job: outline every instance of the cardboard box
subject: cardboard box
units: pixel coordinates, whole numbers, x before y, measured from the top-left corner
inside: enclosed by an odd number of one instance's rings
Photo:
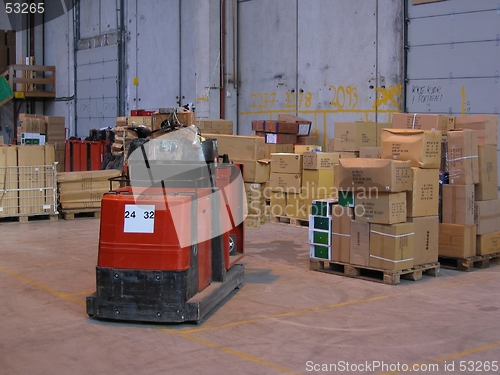
[[[372,193],[381,192],[400,192],[412,189],[412,179],[411,162],[407,161],[395,161],[388,159],[363,159],[359,158],[351,159],[340,158],[338,164],[337,173],[335,177],[336,181],[340,190],[348,191],[352,190],[357,191],[371,191]]]
[[[294,145],[294,150],[293,152],[297,154],[302,154],[308,152],[313,152],[322,151],[322,146],[316,145]]]
[[[232,162],[236,164],[243,164],[243,178],[244,182],[253,183],[264,183],[269,180],[270,176],[270,160],[249,160],[231,159]]]
[[[31,133],[46,134],[47,126],[44,118],[27,117],[29,115],[24,115],[22,121],[20,121],[20,125],[18,128],[18,133]]]
[[[370,258],[370,224],[353,220],[351,222],[350,252],[349,257],[349,263],[357,265],[365,266],[369,266]]]
[[[110,190],[107,187],[106,189],[87,191],[80,191],[68,192],[59,196],[59,203],[67,203],[90,202],[101,202],[102,196]]]
[[[412,167],[412,190],[407,192],[407,216],[410,217],[431,216],[438,215],[439,211],[439,169],[424,169]]]
[[[394,113],[392,119],[392,128],[397,129],[406,129],[429,130],[437,130],[441,131],[442,136],[446,136],[449,130],[455,129],[455,116],[450,116],[438,114],[429,114],[407,113]]]
[[[367,122],[335,122],[334,127],[334,151],[347,151],[354,152],[359,151],[360,147],[377,147],[377,128],[375,123]]]
[[[349,263],[350,261],[351,223],[353,217],[352,207],[343,207],[335,204],[332,208],[332,217],[331,240],[332,245],[331,256],[331,260],[340,262]]]
[[[213,134],[204,134],[205,137],[217,139],[219,155],[228,154],[230,159],[247,160],[251,160],[253,161],[265,159],[265,142],[264,138],[256,136],[241,136],[235,135]]]
[[[319,195],[319,196],[299,194],[295,193],[287,193],[287,198],[286,213],[285,211],[286,216],[299,219],[308,220],[309,216],[312,212],[312,201],[317,199],[326,198],[328,197]]]
[[[157,112],[153,113],[151,117],[152,125],[152,130],[160,129],[163,122],[166,121],[178,122],[184,126],[191,126],[192,124],[196,124],[196,117],[195,113],[184,109],[185,108],[177,108],[177,113],[163,113]],[[141,117],[148,117],[146,116],[138,116]]]
[[[297,135],[295,134],[273,133],[267,133],[266,131],[265,136],[265,143],[274,144],[285,144],[296,143],[297,139]]]
[[[0,146],[0,190],[6,191],[0,193],[0,217],[2,216],[17,215],[19,212],[18,208],[19,204],[18,197],[18,184],[17,155],[17,146]]]
[[[294,145],[292,144],[265,144],[264,149],[265,147],[265,158],[263,159],[271,159],[271,154],[274,153],[293,153],[294,151]]]
[[[317,194],[335,197],[337,192],[334,186],[334,169],[322,169],[320,170],[303,170],[302,175],[302,181],[300,193],[308,195],[311,194],[317,195]]]
[[[90,181],[70,182],[66,182],[58,183],[58,190],[59,194],[64,194],[68,193],[86,191],[101,190],[110,189],[110,182],[105,180],[100,181]]]
[[[121,176],[121,170],[100,170],[96,171],[70,172],[63,172],[57,173],[57,183],[68,182],[84,182],[103,181],[107,181],[111,178]]]
[[[377,135],[377,142],[376,146],[379,147],[381,146],[381,135],[383,131],[383,129],[389,129],[393,128],[392,123],[376,123]]]
[[[360,147],[359,156],[359,158],[380,158],[380,147]]]
[[[248,215],[258,215],[260,216],[264,214],[265,210],[266,203],[265,192],[265,184],[251,183],[246,183],[244,184],[247,203],[247,211]]]
[[[497,232],[488,233],[476,236],[476,255],[484,255],[489,254],[500,253],[500,231],[495,231]]]
[[[271,173],[275,172],[284,173],[288,173],[299,174],[302,172],[303,164],[302,155],[298,154],[290,153],[272,153],[270,158],[271,162]]]
[[[222,134],[233,135],[233,120],[217,119],[197,119],[196,124],[198,128],[202,134],[206,133],[215,134]]]
[[[263,131],[265,132],[276,133],[297,134],[299,125],[293,122],[276,121],[270,120],[253,120],[252,123],[252,130],[257,131]],[[273,141],[269,143],[274,143]]]
[[[455,119],[455,129],[466,129],[475,130],[477,133],[478,145],[483,145],[487,144],[492,145],[498,145],[498,115],[489,115],[484,114],[480,115],[458,116]]]
[[[303,168],[306,169],[316,170],[321,169],[332,169],[333,171],[333,166],[339,162],[339,153],[311,152],[307,152],[303,154]]]
[[[273,216],[286,216],[287,196],[287,194],[283,192],[271,192],[270,195],[270,215]]]
[[[97,201],[92,201],[72,202],[62,202],[60,207],[64,210],[83,209],[90,209],[88,208],[96,209],[101,207],[101,200]]]
[[[406,192],[402,192],[398,193],[381,193],[369,195],[359,194],[355,195],[354,206],[355,220],[357,221],[381,224],[393,224],[406,222],[407,213],[406,212]]]
[[[65,151],[63,150],[56,150],[55,153],[55,161],[57,162],[56,169],[57,172],[64,172],[65,170]]]
[[[298,130],[297,134],[301,136],[307,136],[309,135],[312,122],[306,119],[300,117],[287,114],[279,114],[278,117],[278,121],[293,122],[299,124]]]
[[[298,136],[297,139],[297,144],[302,145],[318,145],[319,143],[319,138],[316,136]]]
[[[414,223],[414,266],[438,262],[438,251],[439,229],[439,216],[425,216],[423,217],[417,217],[409,218],[408,221]]]
[[[382,133],[381,156],[382,159],[404,160],[411,160],[413,167],[436,169],[440,167],[441,143],[441,131],[406,130],[392,129],[384,129]]]
[[[442,223],[457,224],[468,226],[474,224],[474,185],[452,185],[446,184],[442,186]]]
[[[19,214],[31,214],[44,213],[45,197],[45,169],[42,167],[45,160],[45,147],[33,145],[17,146],[19,173]]]
[[[339,158],[357,158],[361,155],[360,154],[359,152],[344,152],[334,151],[334,139],[328,139],[327,142],[327,151],[325,152],[334,153],[335,153],[339,155]]]
[[[270,177],[270,183],[272,191],[278,191],[294,193],[299,193],[301,189],[301,174],[285,173],[271,172]]]
[[[449,183],[461,185],[474,184],[479,182],[478,146],[477,141],[477,133],[474,131],[465,129],[467,130],[456,130],[448,132],[448,161]]]
[[[497,147],[493,145],[478,145],[478,158],[479,180],[475,187],[475,200],[480,201],[498,199],[498,166]]]
[[[370,224],[370,259],[369,263],[370,267],[381,269],[397,270],[401,270],[413,268],[414,262],[414,240],[415,236],[413,223],[406,222],[397,224],[388,225]]]
[[[438,255],[443,256],[457,258],[468,258],[476,255],[476,225],[466,226],[456,224],[440,223],[439,228]]]
[[[244,228],[247,229],[259,229],[261,226],[261,219],[260,215],[252,215],[250,214],[246,216],[244,220]]]
[[[116,126],[124,127],[131,126],[136,126],[143,125],[148,128],[152,130],[153,130],[152,117],[153,116],[120,116],[122,117],[117,117],[115,122]],[[159,129],[159,124],[158,127]]]
[[[500,199],[484,201],[474,201],[474,222],[476,226],[476,231],[477,235],[480,235],[493,232],[500,231]]]

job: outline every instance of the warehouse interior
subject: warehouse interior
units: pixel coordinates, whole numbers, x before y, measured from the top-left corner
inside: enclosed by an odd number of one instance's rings
[[[0,366],[4,374],[158,374],[238,374],[395,374],[411,372],[473,374],[499,372],[500,217],[498,124],[500,3],[496,0],[474,2],[463,0],[306,0],[148,0],[56,0],[52,2],[28,0],[3,4],[0,19],[0,293],[3,297],[0,348]]]

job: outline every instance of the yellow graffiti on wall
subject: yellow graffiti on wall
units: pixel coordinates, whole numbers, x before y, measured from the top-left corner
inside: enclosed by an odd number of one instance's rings
[[[359,101],[358,88],[354,86],[333,85],[329,85],[329,89],[332,93],[331,99],[328,103],[332,108],[316,110],[310,109],[315,98],[312,92],[288,92],[281,93],[273,92],[251,93],[252,101],[251,110],[240,112],[240,115],[263,115],[268,116],[271,121],[275,115],[282,113],[288,113],[302,115],[314,115],[313,127],[310,135],[319,136],[319,126],[318,122],[323,117],[323,143],[326,147],[327,129],[327,115],[331,114],[346,113],[356,113],[360,114],[359,121],[372,121],[369,116],[376,113],[388,115],[388,121],[391,121],[392,113],[401,111],[400,109],[402,102],[402,84],[379,88],[375,88],[375,97],[371,109],[358,109]],[[276,108],[279,103],[282,108]],[[323,115],[319,118],[318,119],[318,115]]]
[[[462,85],[461,90],[461,98],[462,96],[461,108],[462,116],[465,116],[466,114],[466,100],[465,85]]]
[[[388,87],[375,88],[376,94],[377,94],[372,108],[377,109],[382,106],[391,104],[395,107],[398,108],[401,102],[402,94],[402,84],[392,85]]]

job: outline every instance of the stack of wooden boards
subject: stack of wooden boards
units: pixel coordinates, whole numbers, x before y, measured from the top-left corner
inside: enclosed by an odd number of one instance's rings
[[[63,212],[86,209],[91,209],[100,210],[102,196],[111,190],[119,187],[119,182],[110,183],[109,178],[121,176],[121,171],[117,170],[101,170],[97,171],[75,172],[61,172],[57,174],[58,201]]]

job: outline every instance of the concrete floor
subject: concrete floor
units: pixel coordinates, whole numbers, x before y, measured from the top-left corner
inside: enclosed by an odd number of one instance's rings
[[[485,371],[500,358],[500,265],[467,273],[443,269],[437,278],[426,276],[420,281],[404,281],[395,286],[310,271],[306,228],[267,223],[260,229],[246,231],[245,283],[242,289],[236,290],[199,324],[160,325],[105,322],[87,318],[84,298],[95,291],[95,268],[97,251],[99,219],[77,219],[69,221],[39,221],[27,223],[0,223],[0,375],[155,374],[231,374],[398,373],[397,366],[420,364],[422,373],[486,374],[500,371]]]

